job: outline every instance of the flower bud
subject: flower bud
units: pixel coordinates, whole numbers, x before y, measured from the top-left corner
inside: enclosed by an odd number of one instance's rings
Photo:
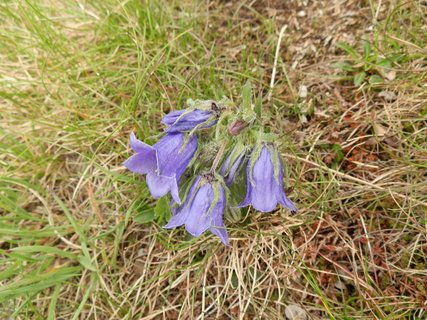
[[[233,182],[241,167],[245,161],[246,156],[248,149],[241,143],[237,143],[233,148],[224,161],[220,169],[219,174],[223,177],[225,182],[227,186],[230,186]]]
[[[228,130],[229,133],[234,136],[238,135],[244,129],[248,126],[248,123],[240,119],[236,120],[232,123],[229,125]]]

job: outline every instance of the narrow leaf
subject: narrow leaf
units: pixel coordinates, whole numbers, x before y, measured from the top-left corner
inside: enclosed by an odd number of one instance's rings
[[[84,256],[79,256],[79,261],[82,266],[87,269],[93,271],[97,271],[95,267],[92,263],[90,259],[88,257]]]
[[[364,58],[366,58],[370,56],[372,49],[370,43],[366,40],[364,40],[363,43]]]
[[[251,82],[248,80],[246,84],[244,85],[242,93],[242,105],[245,111],[251,109],[251,95],[252,93]]]
[[[351,56],[353,59],[357,59],[359,58],[359,54],[348,44],[343,42],[339,42],[338,44],[337,42],[337,47],[341,49]]]

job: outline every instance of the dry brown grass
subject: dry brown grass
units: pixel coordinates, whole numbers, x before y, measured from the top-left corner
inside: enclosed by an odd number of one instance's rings
[[[305,310],[309,319],[424,319],[427,311],[427,166],[427,70],[426,1],[268,1],[194,3],[144,2],[64,2],[64,10],[45,5],[46,1],[31,5],[13,1],[3,5],[3,35],[8,46],[0,49],[0,83],[5,84],[0,93],[1,178],[2,221],[0,277],[1,317],[23,319],[199,319],[284,319],[286,306],[296,304]],[[279,29],[287,25],[279,56],[272,99],[264,107],[275,114],[274,129],[280,135],[288,170],[289,192],[301,211],[292,217],[283,208],[272,214],[250,213],[242,223],[228,224],[231,248],[224,247],[212,235],[190,240],[182,230],[164,231],[159,224],[138,224],[137,215],[153,206],[143,182],[119,166],[127,156],[127,136],[134,128],[149,141],[158,132],[158,117],[173,106],[180,108],[187,97],[217,97],[224,93],[238,103],[241,85],[251,78],[258,93],[268,93]],[[397,51],[403,55],[383,76],[384,84],[354,86],[350,75],[331,68],[331,64],[351,58],[335,45],[343,40],[361,51],[361,36],[367,37],[378,55],[387,56]],[[54,274],[58,269],[71,276],[38,291],[24,282],[27,274]],[[75,255],[77,259],[49,251],[13,253],[20,247],[44,246]],[[304,85],[308,95],[299,93]]]

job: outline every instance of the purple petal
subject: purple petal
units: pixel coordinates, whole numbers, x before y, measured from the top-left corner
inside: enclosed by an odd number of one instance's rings
[[[283,206],[293,212],[294,212],[298,211],[294,203],[289,199],[287,197],[284,191],[283,176],[283,170],[284,172],[283,164],[279,156],[277,155],[279,162],[279,169],[278,180],[276,186],[276,194],[278,202]]]
[[[276,152],[271,153],[267,146],[263,146],[258,158],[255,162],[251,173],[251,161],[248,162],[247,167],[247,190],[245,198],[238,207],[243,207],[251,204],[257,210],[263,212],[272,212],[276,207],[278,202],[293,212],[297,211],[297,209],[293,202],[286,197],[283,184],[283,165],[279,156]],[[277,176],[275,174],[274,165],[271,157],[276,155],[279,167]]]
[[[155,170],[156,170],[157,166],[156,152],[154,149],[151,149],[138,153],[132,156],[123,163],[124,166],[131,171],[140,174],[146,174]]]
[[[185,142],[185,135],[182,133],[175,133],[173,134],[167,134],[153,146],[157,150],[157,154],[159,166],[158,167],[160,175],[169,176],[175,175],[178,182],[194,155],[197,149],[197,136],[193,135]],[[186,142],[185,147],[182,146]]]
[[[210,228],[210,230],[213,234],[217,236],[221,239],[222,243],[226,245],[226,246],[230,246],[227,232],[224,226],[214,226]]]
[[[189,211],[187,210],[178,210],[180,209],[176,210],[174,215],[173,215],[169,221],[163,228],[168,229],[176,228],[177,227],[184,225],[187,219]]]
[[[179,110],[170,112],[163,117],[161,123],[165,124],[165,125],[169,126],[173,125],[176,121],[186,110],[187,109],[181,109],[183,110]]]
[[[229,172],[225,180],[225,181],[228,186],[232,184],[235,178],[236,174],[240,168],[240,166],[245,155],[245,152],[242,152],[234,162],[231,167]]]
[[[225,193],[223,188],[219,182],[210,183],[208,179],[205,179],[198,175],[198,178],[193,182],[184,204],[178,207],[168,223],[164,228],[168,229],[184,225],[188,232],[195,237],[199,236],[208,229],[214,234],[218,236],[224,244],[229,245],[228,240],[228,236],[223,223],[223,215],[225,204]],[[215,189],[220,193],[217,201],[214,205],[213,203],[215,196]],[[202,186],[199,180],[204,179],[204,183]]]
[[[130,147],[133,148],[131,149],[137,153],[143,153],[153,149],[154,148],[137,139],[134,133],[135,132],[132,132],[130,138]]]
[[[147,173],[146,181],[150,191],[151,195],[155,198],[159,198],[165,195],[170,191],[173,198],[175,202],[179,204],[181,203],[178,192],[178,188],[177,183],[175,176],[170,177],[168,176],[159,175],[154,172]]]
[[[286,208],[293,212],[297,212],[298,210],[295,205],[285,194],[283,190],[282,190],[280,194],[278,195],[278,199],[279,203],[283,205]]]
[[[225,177],[227,173],[227,170],[230,164],[232,152],[224,161],[219,171],[219,174],[223,177]]]
[[[192,235],[196,237],[200,236],[204,232],[211,226],[212,218],[211,212],[208,215],[208,211],[211,205],[214,198],[214,192],[211,184],[206,184],[199,188],[190,205],[188,209],[188,214],[187,219],[185,225],[188,232]]]
[[[177,227],[182,225],[185,224],[189,211],[188,209],[189,205],[188,206],[189,203],[192,199],[193,194],[201,178],[199,175],[194,181],[188,193],[184,203],[180,206],[179,207],[171,208],[173,215],[170,220],[164,227],[164,228],[168,229]]]
[[[173,111],[168,114],[162,119],[162,123],[168,126],[166,129],[166,131],[171,133],[176,132],[188,131],[194,129],[198,125],[208,121],[211,116],[213,115],[211,111],[195,109],[195,110],[189,112],[185,109],[183,110]],[[217,121],[212,121],[201,128],[207,128],[213,126]]]
[[[200,236],[204,232],[211,226],[211,214],[207,215],[208,210],[213,199],[213,192],[212,187],[209,183],[197,189],[195,196],[189,193],[190,201],[185,203],[184,204],[171,219],[165,228],[173,228],[185,224],[187,232],[196,237]]]
[[[255,163],[253,169],[252,177],[255,184],[251,194],[252,198],[252,206],[257,210],[263,212],[271,212],[276,208],[277,204],[276,191],[275,193],[276,182],[274,178],[274,167],[270,157],[270,151],[264,146],[259,157]]]
[[[212,211],[212,221],[211,225],[210,230],[214,235],[218,236],[225,245],[229,246],[228,235],[223,222],[223,216],[225,205],[225,196],[224,191],[225,190],[221,189],[221,193],[217,203],[215,207]]]
[[[240,208],[248,206],[252,203],[251,202],[252,186],[250,182],[248,182],[247,185],[247,191],[244,200],[236,207]],[[249,167],[249,164],[248,165]]]

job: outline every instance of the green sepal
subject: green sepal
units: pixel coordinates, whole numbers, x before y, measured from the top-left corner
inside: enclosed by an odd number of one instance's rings
[[[220,198],[220,187],[224,187],[224,183],[222,177],[215,173],[214,172],[213,176],[215,180],[210,182],[206,178],[202,176],[201,180],[200,181],[202,182],[200,187],[204,185],[206,183],[211,183],[213,189],[214,195],[214,197],[205,215],[207,216],[211,214],[212,210],[214,209],[218,202]],[[226,201],[226,196],[224,193],[224,201]]]
[[[279,179],[280,163],[280,156],[275,146],[271,144],[266,145],[270,153],[271,159],[273,165],[274,173],[275,180],[279,183]]]
[[[196,109],[205,110],[211,110],[212,102],[215,102],[212,100],[200,100],[198,99],[194,100],[190,98],[186,101],[189,111],[190,112]],[[189,112],[186,112],[183,114],[187,114]],[[179,119],[181,116],[178,118]]]
[[[180,154],[186,147],[188,143],[190,138],[193,134],[192,132],[188,133],[184,132],[184,141],[179,151]],[[196,152],[198,148],[199,147],[197,147]]]
[[[222,126],[222,123],[227,121],[226,120],[229,118],[230,114],[230,113],[226,111],[227,112],[222,113],[218,120],[218,121],[215,127],[215,139],[218,143],[223,140],[227,138],[228,136],[226,128],[226,125]]]

